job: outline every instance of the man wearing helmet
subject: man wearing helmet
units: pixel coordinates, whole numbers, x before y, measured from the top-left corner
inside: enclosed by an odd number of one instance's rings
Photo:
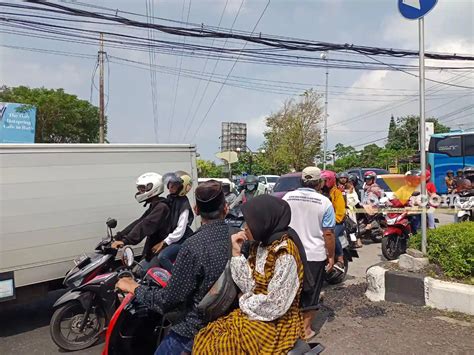
[[[153,247],[154,255],[164,248],[157,257],[156,264],[166,269],[171,272],[173,267],[173,261],[175,260],[181,246],[185,239],[190,236],[193,232],[190,227],[194,219],[194,215],[189,201],[186,195],[192,188],[192,179],[190,175],[183,171],[168,173],[163,176],[164,185],[169,189],[169,194],[167,200],[170,210],[170,232],[163,242],[158,244]]]
[[[245,203],[249,200],[258,195],[258,185],[259,183],[257,177],[253,175],[249,175],[245,178],[244,185],[243,190],[242,190],[237,198],[233,201],[229,207],[230,210],[240,205]]]
[[[169,230],[169,226],[170,210],[164,198],[160,197],[164,190],[163,180],[161,175],[153,172],[142,174],[136,182],[137,193],[135,195],[137,202],[145,204],[148,208],[142,216],[133,222],[124,229],[116,234],[115,240],[112,244],[112,248],[119,248],[125,245],[135,245],[139,243],[147,236],[143,252],[144,259],[140,263],[145,270],[150,267],[150,263],[154,255],[153,251],[153,247],[164,240],[168,236]]]
[[[446,172],[445,183],[447,187],[447,190],[449,194],[453,192],[454,191],[456,186],[454,176],[454,172],[453,170],[449,170]]]
[[[371,171],[364,172],[364,184],[363,189],[364,191],[362,199],[362,204],[376,205],[381,197],[382,197],[383,191],[380,187],[376,182],[376,178],[377,176],[375,172]]]
[[[349,181],[349,177],[348,173],[342,172],[336,175],[337,179],[337,186],[340,191],[345,195],[346,187],[346,185]]]

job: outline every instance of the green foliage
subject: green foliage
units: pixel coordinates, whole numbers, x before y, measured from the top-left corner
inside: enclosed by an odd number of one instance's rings
[[[19,103],[36,106],[37,110],[37,114],[35,140],[36,143],[97,143],[99,140],[99,112],[98,108],[92,105],[87,101],[78,99],[77,96],[65,93],[63,89],[30,88],[23,86],[9,88],[4,86],[0,88],[0,101]]]
[[[216,165],[216,163],[212,161],[208,160],[197,159],[197,163],[198,177],[207,178],[219,178],[224,177],[223,166],[221,165]]]
[[[392,117],[389,127],[388,141],[386,147],[395,150],[410,150],[417,151],[419,147],[418,144],[418,134],[419,116],[411,115],[397,118],[396,123]],[[434,123],[434,133],[442,133],[449,132],[450,128],[442,124],[435,118],[429,118],[425,121]]]
[[[322,111],[319,102],[320,96],[311,90],[302,94],[299,100],[291,99],[285,102],[282,108],[277,112],[269,116],[266,121],[267,131],[264,133],[265,139],[264,147],[270,167],[269,173],[283,174],[291,170],[301,171],[304,167],[314,164],[314,158],[320,149],[321,143],[320,130],[317,125],[321,121]]]
[[[239,161],[233,164],[232,165],[232,173],[235,175],[239,175],[246,171],[249,174],[258,175],[269,174],[272,170],[271,165],[269,161],[266,157],[266,153],[261,153],[259,152],[255,153],[247,152],[243,152],[239,154]]]
[[[442,226],[436,229],[428,231],[427,238],[427,251],[430,262],[439,265],[446,276],[458,279],[472,278],[474,275],[474,222],[465,222]],[[416,235],[410,239],[410,247],[421,250],[421,235]]]

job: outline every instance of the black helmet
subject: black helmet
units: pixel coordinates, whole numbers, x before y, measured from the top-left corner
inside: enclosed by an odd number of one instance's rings
[[[256,176],[252,175],[248,175],[245,179],[245,188],[249,191],[253,191],[257,189],[258,183],[258,179]]]
[[[350,174],[349,177],[349,181],[351,181],[354,186],[358,185],[359,183],[359,179],[357,175],[355,174]]]
[[[345,172],[342,172],[336,175],[337,179],[339,179],[344,178],[349,179],[349,174]]]

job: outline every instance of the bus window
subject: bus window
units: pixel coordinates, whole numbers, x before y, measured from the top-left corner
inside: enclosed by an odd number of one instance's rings
[[[474,134],[469,134],[464,136],[464,155],[466,156],[470,156],[470,157],[474,156]]]
[[[462,156],[462,144],[461,136],[448,136],[440,138],[434,137],[431,139],[429,151],[433,153],[445,154],[451,157],[458,157]]]

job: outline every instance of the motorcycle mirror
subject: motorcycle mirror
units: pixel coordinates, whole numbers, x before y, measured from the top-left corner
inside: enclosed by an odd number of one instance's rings
[[[133,265],[134,261],[134,255],[133,250],[129,247],[125,247],[123,250],[122,259],[121,257],[122,262],[125,266],[130,267]]]
[[[112,229],[116,227],[117,225],[117,221],[116,219],[108,218],[106,222],[106,225],[110,228]]]

